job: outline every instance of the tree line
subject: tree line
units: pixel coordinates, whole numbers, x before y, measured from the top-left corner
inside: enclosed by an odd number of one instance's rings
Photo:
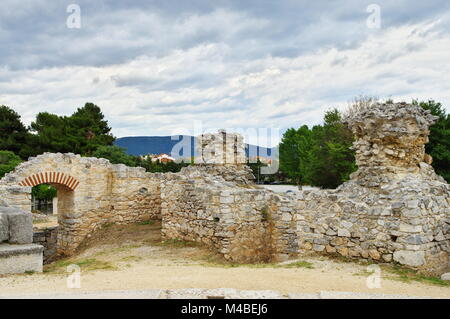
[[[0,106],[0,178],[31,156],[35,156],[47,152],[75,153],[82,155],[108,159],[114,164],[122,163],[128,166],[142,166],[149,172],[176,172],[191,163],[162,163],[127,154],[124,149],[114,145],[115,138],[111,133],[111,129],[100,108],[92,103],[86,103],[83,107],[79,108],[70,116],[61,116],[45,112],[40,112],[28,127],[24,125],[19,114],[10,107],[4,105]],[[349,129],[341,122],[343,116],[339,110],[331,109],[324,114],[323,124],[310,127],[304,125],[298,128],[290,128],[284,133],[279,146],[279,159],[280,171],[276,174],[264,177],[266,180],[287,182],[299,185],[308,185],[326,188],[334,188],[349,179],[350,174],[356,170],[354,153],[350,148],[353,142],[353,136]],[[434,115],[438,116],[438,121],[430,127],[429,142],[426,146],[426,152],[433,157],[432,165],[437,173],[450,182],[450,118],[442,104],[433,100],[421,101],[414,100],[412,103],[430,111]],[[249,164],[256,174],[265,163]],[[355,100],[355,103],[373,103],[373,98],[364,100]],[[41,190],[34,193],[41,194]]]
[[[136,156],[128,155],[123,148],[114,145],[115,137],[111,134],[111,129],[99,106],[92,103],[87,103],[82,107],[78,108],[71,116],[61,116],[46,112],[38,113],[34,121],[28,126],[24,125],[19,114],[12,107],[0,105],[0,178],[12,170],[23,161],[26,161],[29,157],[36,156],[45,152],[59,153],[72,153],[90,157],[106,158],[114,164],[124,164],[130,166],[140,166],[151,172],[177,172],[188,163],[169,163],[165,164]],[[33,194],[36,198],[45,200],[55,196],[55,190],[45,185],[33,189]]]

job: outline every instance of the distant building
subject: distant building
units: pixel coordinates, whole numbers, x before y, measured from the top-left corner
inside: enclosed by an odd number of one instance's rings
[[[155,162],[159,160],[160,164],[161,163],[175,162],[175,158],[174,158],[167,154],[163,153],[164,154],[152,155],[148,155],[147,158],[150,157],[151,157],[152,162]]]
[[[260,156],[249,157],[248,159],[250,163],[257,163],[258,161],[258,160],[262,163],[270,166],[272,164],[272,160],[273,159]]]

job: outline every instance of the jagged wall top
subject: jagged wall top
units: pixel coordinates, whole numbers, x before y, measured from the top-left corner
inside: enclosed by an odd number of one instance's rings
[[[195,160],[195,164],[213,164],[217,165],[234,164],[242,164],[246,162],[245,149],[245,143],[242,135],[237,133],[229,133],[224,130],[220,130],[216,133],[207,133],[196,137],[196,152],[197,156]]]
[[[431,163],[431,157],[425,154],[425,145],[428,141],[429,128],[438,118],[430,114],[430,111],[424,109],[417,105],[402,103],[377,103],[355,111],[348,115],[344,120],[352,131],[355,136],[356,140],[353,145],[356,155],[356,162],[359,168],[369,167],[376,168],[396,168],[390,171],[402,171],[402,169],[418,169],[420,162]]]

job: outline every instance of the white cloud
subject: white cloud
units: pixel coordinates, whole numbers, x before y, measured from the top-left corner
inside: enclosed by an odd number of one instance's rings
[[[374,31],[356,45],[343,48],[327,46],[310,49],[290,57],[259,54],[252,57],[239,56],[239,50],[251,52],[253,47],[244,47],[254,42],[256,48],[264,47],[265,40],[253,40],[247,35],[270,28],[270,21],[265,18],[255,18],[243,13],[220,9],[206,13],[180,16],[169,29],[168,22],[156,13],[125,10],[128,14],[112,13],[94,21],[100,24],[108,17],[119,23],[132,19],[122,31],[109,25],[82,46],[69,48],[74,55],[91,50],[96,55],[99,47],[106,48],[119,44],[133,49],[154,45],[157,41],[159,47],[167,45],[167,52],[160,54],[146,53],[106,66],[93,66],[88,64],[45,67],[34,69],[13,69],[7,66],[0,67],[0,103],[13,106],[29,124],[38,112],[47,111],[59,114],[69,114],[89,100],[101,106],[116,136],[166,135],[179,128],[192,129],[194,120],[202,120],[204,126],[222,128],[277,127],[281,128],[320,123],[326,109],[336,106],[342,108],[355,96],[365,94],[404,100],[433,98],[449,107],[450,71],[450,37],[439,28],[448,20],[445,15],[440,21],[406,24]],[[177,39],[181,41],[197,39],[199,43],[170,49]],[[151,18],[150,29],[145,31],[139,26]],[[330,25],[323,29],[330,31]]]

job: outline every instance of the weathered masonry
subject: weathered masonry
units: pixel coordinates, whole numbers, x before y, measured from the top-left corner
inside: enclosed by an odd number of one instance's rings
[[[250,184],[245,178],[235,178],[247,174],[245,167],[240,163],[221,165],[212,164],[186,168],[179,174],[169,174],[161,183],[163,235],[168,238],[180,238],[202,242],[220,251],[227,259],[239,262],[255,262],[271,260],[282,260],[296,255],[313,253],[334,254],[383,262],[395,262],[433,274],[440,274],[449,270],[450,232],[450,188],[443,178],[436,175],[431,165],[431,157],[425,153],[425,144],[428,140],[428,128],[436,118],[419,107],[403,103],[391,104],[379,104],[350,115],[346,120],[356,138],[354,146],[358,168],[349,181],[334,190],[304,191],[294,195],[282,196]]]
[[[7,204],[29,212],[31,187],[43,183],[53,184],[58,190],[58,215],[59,227],[37,235],[36,241],[46,246],[45,259],[54,258],[51,246],[56,241],[55,255],[70,255],[91,232],[106,223],[131,223],[148,219],[162,219],[162,237],[201,242],[222,254],[226,259],[236,262],[261,262],[281,260],[304,254],[333,254],[382,262],[397,262],[427,273],[440,274],[449,270],[450,233],[450,186],[430,167],[431,157],[425,153],[425,144],[428,140],[428,127],[435,121],[434,117],[420,107],[403,103],[391,104],[378,104],[349,115],[346,121],[356,138],[354,146],[358,168],[349,181],[334,190],[305,191],[290,195],[281,195],[257,186],[251,171],[245,164],[245,154],[242,136],[221,131],[217,134],[206,134],[198,137],[196,143],[199,164],[183,168],[180,173],[155,174],[147,173],[141,168],[130,168],[123,165],[114,165],[103,159],[85,158],[71,154],[44,154],[31,159],[0,180],[0,196]]]
[[[106,223],[131,223],[149,219],[160,219],[160,198],[159,191],[160,179],[157,174],[146,173],[143,168],[131,168],[121,164],[115,166],[105,159],[87,158],[71,154],[54,154],[46,153],[19,165],[15,171],[5,176],[0,182],[0,193],[9,206],[18,207],[30,213],[31,207],[31,187],[44,183],[52,185],[57,188],[58,200],[58,216],[57,253],[61,255],[70,255],[87,235]]]

